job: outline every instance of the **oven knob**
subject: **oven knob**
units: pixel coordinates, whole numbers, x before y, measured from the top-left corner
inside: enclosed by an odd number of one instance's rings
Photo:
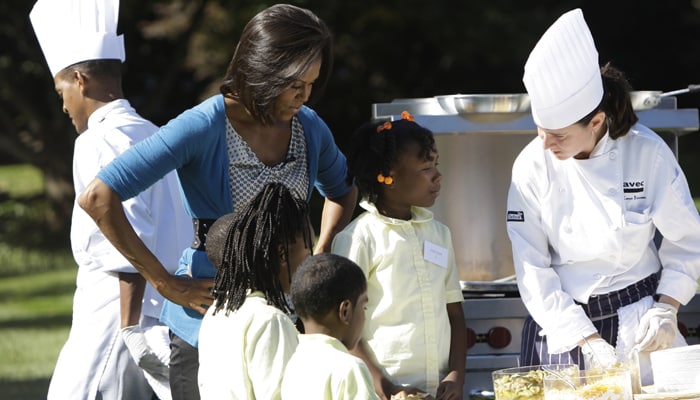
[[[467,349],[469,349],[473,347],[477,341],[477,336],[474,330],[470,328],[466,327],[466,341]]]
[[[497,349],[501,349],[507,347],[511,342],[512,337],[510,332],[507,328],[503,327],[494,327],[488,330],[487,337],[487,343],[493,348]]]
[[[678,327],[679,332],[681,333],[684,338],[687,338],[690,334],[688,329],[686,325],[682,322],[678,321],[677,325]]]

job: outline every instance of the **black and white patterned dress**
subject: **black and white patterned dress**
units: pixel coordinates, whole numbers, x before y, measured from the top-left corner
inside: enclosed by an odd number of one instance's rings
[[[239,206],[248,203],[267,183],[279,182],[285,185],[295,197],[306,202],[309,184],[306,144],[303,127],[296,115],[292,120],[292,132],[290,144],[285,160],[273,166],[266,165],[260,161],[240,135],[236,131],[227,119],[226,137],[229,161],[229,180],[233,202],[233,209],[237,210]]]

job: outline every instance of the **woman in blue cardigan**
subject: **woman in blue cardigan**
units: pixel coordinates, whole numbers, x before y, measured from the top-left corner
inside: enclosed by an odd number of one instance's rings
[[[321,226],[315,252],[329,251],[333,236],[350,221],[356,201],[356,189],[346,182],[346,160],[336,145],[329,129],[320,117],[304,104],[318,96],[328,78],[332,60],[332,38],[327,26],[310,11],[290,5],[276,5],[259,12],[245,27],[235,51],[219,94],[180,114],[151,137],[123,154],[102,170],[79,198],[79,203],[95,221],[108,239],[167,300],[160,318],[171,330],[171,362],[170,379],[173,398],[197,399],[198,335],[202,315],[212,302],[210,290],[215,271],[204,250],[207,228],[220,216],[234,211],[254,197],[267,182],[282,182],[299,198],[309,201],[314,186],[325,198]],[[124,215],[121,202],[136,195],[156,182],[172,170],[177,170],[185,208],[193,219],[195,234],[192,246],[184,250],[176,276],[171,276],[135,234]]]

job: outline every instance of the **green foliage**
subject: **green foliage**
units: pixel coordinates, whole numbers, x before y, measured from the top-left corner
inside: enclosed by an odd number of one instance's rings
[[[66,264],[68,260],[68,254],[66,250],[69,246],[67,229],[56,232],[46,229],[48,221],[52,214],[52,210],[44,194],[44,184],[43,175],[39,169],[28,164],[0,166],[0,261],[0,276],[24,272],[51,270],[58,263]]]
[[[44,189],[43,174],[39,169],[33,166],[25,164],[18,164],[14,165],[0,166],[0,196],[4,195],[11,197],[28,197],[42,194]]]
[[[45,250],[38,248],[30,248],[19,246],[13,246],[0,241],[0,272],[0,277],[12,276],[43,271],[49,271],[68,266],[75,266],[70,250],[66,244],[64,248]],[[36,236],[41,236],[39,232]]]

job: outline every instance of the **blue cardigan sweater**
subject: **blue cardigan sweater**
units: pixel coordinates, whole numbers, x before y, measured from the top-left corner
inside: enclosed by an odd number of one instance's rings
[[[136,195],[156,182],[172,170],[176,170],[180,181],[182,198],[186,210],[192,218],[213,219],[234,211],[229,180],[229,162],[226,144],[226,115],[223,95],[215,95],[171,120],[155,134],[123,153],[98,173],[97,177],[107,184],[123,201]],[[303,127],[306,140],[309,183],[307,202],[310,198],[314,185],[323,197],[336,198],[344,196],[351,189],[346,180],[347,172],[346,159],[336,145],[329,129],[322,119],[311,109],[304,106],[297,115]],[[176,335],[196,347],[202,315],[195,311],[178,305],[166,300],[160,318]],[[215,269],[206,256],[206,252],[187,248],[183,252],[177,274],[191,273],[194,278],[214,278]]]

